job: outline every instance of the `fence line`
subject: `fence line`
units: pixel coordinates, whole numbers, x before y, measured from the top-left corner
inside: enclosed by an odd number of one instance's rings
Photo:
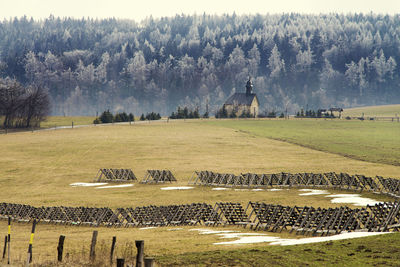
[[[245,209],[240,203],[224,202],[218,202],[213,206],[203,203],[197,203],[182,205],[156,206],[148,206],[132,208],[120,208],[113,210],[106,208],[72,207],[42,207],[38,208],[26,205],[7,203],[0,203],[0,218],[11,218],[18,221],[35,221],[43,223],[96,226],[131,227],[195,225],[199,224],[212,226],[225,225],[237,225],[245,227],[249,226],[251,229],[275,232],[285,230],[305,234],[337,234],[343,231],[398,231],[400,227],[400,200],[393,202],[386,202],[355,209],[343,206],[338,208],[324,208],[289,206],[284,206],[250,201]]]
[[[285,187],[319,187],[343,190],[361,191],[366,191],[388,195],[393,197],[400,198],[400,180],[393,178],[384,178],[380,176],[373,177],[369,177],[357,174],[351,175],[344,173],[337,173],[333,172],[325,173],[299,173],[293,174],[289,173],[261,174],[247,173],[239,175],[223,173],[218,173],[210,171],[196,171],[189,181],[189,184],[197,185],[212,186],[239,187],[264,188]]]

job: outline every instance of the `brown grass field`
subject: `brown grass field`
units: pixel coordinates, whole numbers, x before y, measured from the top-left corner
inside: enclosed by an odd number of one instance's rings
[[[323,196],[299,196],[296,189],[275,192],[229,191],[213,191],[207,187],[197,187],[193,190],[163,191],[159,188],[167,185],[142,185],[136,182],[134,186],[129,188],[99,189],[88,187],[70,187],[70,182],[92,182],[99,168],[131,168],[139,179],[142,179],[147,169],[170,169],[179,181],[174,185],[186,185],[194,170],[208,170],[233,173],[249,172],[262,173],[291,172],[342,172],[372,176],[379,175],[386,177],[400,177],[400,166],[361,161],[284,142],[271,139],[234,129],[198,121],[171,121],[146,124],[100,126],[72,129],[14,133],[0,136],[1,143],[0,164],[0,200],[6,202],[50,206],[62,205],[66,206],[127,207],[150,205],[183,204],[197,202],[237,201],[246,204],[249,200],[286,205],[310,205],[323,207],[336,206]],[[142,230],[135,228],[109,228],[99,227],[99,242],[105,242],[102,249],[107,251],[113,235],[117,236],[117,255],[131,257],[136,249],[128,244],[139,239],[145,240],[146,253],[159,257],[164,264],[172,264],[174,257],[178,263],[181,253],[206,253],[212,251],[231,251],[235,253],[239,249],[265,249],[269,244],[252,244],[236,246],[215,246],[211,244],[219,240],[216,236],[200,235],[187,229],[196,227],[179,227],[183,230],[171,231],[166,227],[155,229]],[[70,253],[70,264],[74,265],[86,258],[93,228],[39,224],[35,238],[34,253],[34,262],[47,266],[54,264],[58,235],[63,234],[67,235],[65,252]],[[13,225],[13,260],[25,259],[30,226],[22,223]],[[391,200],[390,198],[373,194],[363,195],[379,200]],[[2,221],[0,225],[0,236],[6,234],[6,222]],[[249,265],[248,261],[240,262],[236,266]],[[251,231],[235,227],[228,228],[241,231]],[[242,256],[244,260],[249,250],[245,250]],[[289,261],[282,261],[282,265],[290,265]],[[201,256],[194,254],[189,260]]]

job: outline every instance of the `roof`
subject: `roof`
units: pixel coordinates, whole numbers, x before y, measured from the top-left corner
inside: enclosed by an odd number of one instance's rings
[[[250,106],[255,98],[257,99],[256,96],[256,94],[236,93],[235,93],[226,100],[225,105],[246,105]]]

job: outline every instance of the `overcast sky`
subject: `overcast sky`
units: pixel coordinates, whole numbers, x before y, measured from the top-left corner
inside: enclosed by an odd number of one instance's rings
[[[342,13],[367,13],[371,12],[385,14],[396,14],[400,13],[400,0],[272,0],[243,0],[239,1],[235,0],[159,0],[0,0],[0,18],[20,17],[24,15],[37,19],[49,17],[50,13],[55,16],[80,18],[84,17],[101,18],[115,17],[118,18],[128,18],[139,21],[151,15],[155,18],[166,16],[173,16],[176,14],[201,14],[205,12],[209,14],[220,14],[227,13],[246,14],[287,13],[291,12],[304,13],[310,13],[314,14],[335,12]]]

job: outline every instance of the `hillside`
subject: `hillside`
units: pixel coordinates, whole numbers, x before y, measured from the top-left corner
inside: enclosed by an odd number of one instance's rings
[[[150,18],[139,23],[131,20],[106,19],[102,20],[61,18],[51,16],[44,20],[35,20],[24,17],[0,22],[0,77],[15,77],[24,84],[36,83],[47,86],[52,98],[52,113],[56,115],[93,115],[107,109],[137,114],[153,111],[168,115],[179,105],[199,108],[203,114],[207,104],[212,114],[233,92],[242,91],[249,74],[254,81],[254,91],[258,94],[262,110],[288,111],[293,114],[301,108],[328,108],[332,106],[348,107],[358,105],[399,103],[399,34],[400,17],[371,14],[335,15],[302,15],[298,14],[238,16],[234,15],[180,15],[158,19]]]

